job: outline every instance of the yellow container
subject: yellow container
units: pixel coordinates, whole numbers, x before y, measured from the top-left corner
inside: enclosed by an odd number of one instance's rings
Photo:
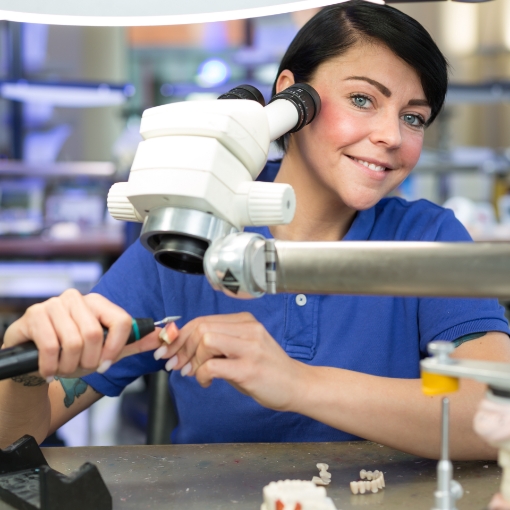
[[[425,395],[430,396],[434,396],[446,393],[454,392],[459,389],[459,379],[454,377],[431,373],[421,371],[422,386],[422,390]]]

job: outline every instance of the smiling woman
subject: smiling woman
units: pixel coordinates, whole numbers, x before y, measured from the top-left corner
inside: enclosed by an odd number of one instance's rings
[[[61,379],[29,386],[15,380],[0,382],[0,446],[30,432],[40,439],[103,395],[115,396],[140,375],[166,368],[180,421],[171,438],[175,443],[311,441],[345,441],[363,438],[426,457],[439,456],[439,399],[422,395],[419,366],[431,340],[450,340],[456,347],[453,356],[510,362],[509,328],[497,300],[277,294],[250,301],[235,300],[214,291],[204,276],[188,275],[162,268],[139,242],[134,244],[101,279],[93,294],[83,297],[71,292],[32,308],[6,331],[4,345],[9,347],[31,338],[38,346],[40,376],[81,377],[82,382],[71,384],[81,395],[71,403]],[[451,212],[424,200],[413,202],[387,196],[412,170],[419,157],[425,129],[440,111],[447,86],[446,61],[421,25],[393,8],[355,1],[325,8],[301,30],[282,61],[274,89],[279,91],[298,81],[310,83],[321,95],[322,111],[312,123],[282,141],[287,150],[281,162],[269,162],[258,179],[292,184],[297,198],[296,216],[289,225],[249,228],[267,237],[296,240],[342,241],[468,241],[470,237]],[[466,381],[451,399],[452,459],[495,458],[495,453],[474,434],[471,423],[485,387],[473,381]],[[132,317],[161,317],[181,314],[177,327],[167,328],[164,347],[155,334],[124,347]],[[104,347],[101,324],[110,329]],[[97,373],[97,368],[115,361],[105,373]]]
[[[422,146],[425,127],[435,119],[443,104],[447,88],[447,62],[422,25],[395,9],[384,6],[372,6],[365,3],[349,2],[325,8],[302,28],[283,57],[273,89],[277,92],[296,82],[311,83],[322,98],[323,111],[317,120],[301,132],[283,137],[277,142],[286,153],[276,181],[289,182],[307,196],[298,197],[298,206],[306,206],[308,218],[326,213],[329,220],[336,216],[335,226],[326,237],[330,240],[343,239],[358,211],[372,207],[404,180],[418,161]],[[293,232],[286,227],[277,227],[271,230],[275,236],[298,240],[310,238],[311,233]]]

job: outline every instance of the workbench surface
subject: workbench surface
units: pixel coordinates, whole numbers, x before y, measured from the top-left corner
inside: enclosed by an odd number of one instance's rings
[[[262,499],[262,487],[270,482],[282,479],[310,479],[319,473],[315,463],[326,462],[333,479],[327,490],[339,510],[345,510],[360,506],[393,509],[430,510],[434,504],[433,493],[436,487],[436,462],[405,454],[371,442],[350,442],[346,443],[301,443],[132,446],[65,448],[44,448],[43,452],[50,466],[67,475],[88,461],[97,465],[112,495],[114,510],[155,510],[166,509],[195,510],[244,509],[259,510]],[[458,504],[458,510],[482,510],[499,487],[501,471],[495,462],[454,462],[454,478],[462,484],[465,494]],[[360,469],[384,471],[387,488],[375,494],[351,495],[348,482],[359,479]],[[5,503],[0,502],[0,510],[10,509]]]

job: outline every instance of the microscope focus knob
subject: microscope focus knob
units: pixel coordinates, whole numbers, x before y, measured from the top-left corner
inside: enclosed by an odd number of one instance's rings
[[[427,347],[429,354],[437,358],[442,361],[449,360],[449,355],[455,350],[455,346],[453,342],[440,340],[436,340],[429,343]]]
[[[112,185],[109,191],[107,199],[107,205],[110,215],[117,220],[135,222],[143,222],[143,218],[139,214],[127,197],[128,186],[128,182],[120,182]]]
[[[296,205],[296,199],[294,191],[290,185],[281,183],[254,182],[250,184],[247,199],[248,214],[252,225],[270,225],[287,224],[291,222],[294,216]]]

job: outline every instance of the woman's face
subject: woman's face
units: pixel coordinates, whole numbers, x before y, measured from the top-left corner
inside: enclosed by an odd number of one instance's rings
[[[348,207],[357,210],[366,209],[374,205],[404,180],[418,161],[423,142],[425,124],[430,116],[431,112],[416,71],[383,45],[366,43],[356,45],[344,54],[322,64],[317,70],[310,83],[321,96],[322,106],[320,114],[311,124],[291,137],[288,153],[290,158],[303,164],[307,171],[312,172],[315,182],[327,193],[334,194]],[[293,83],[293,74],[284,70],[279,79],[280,90]]]

